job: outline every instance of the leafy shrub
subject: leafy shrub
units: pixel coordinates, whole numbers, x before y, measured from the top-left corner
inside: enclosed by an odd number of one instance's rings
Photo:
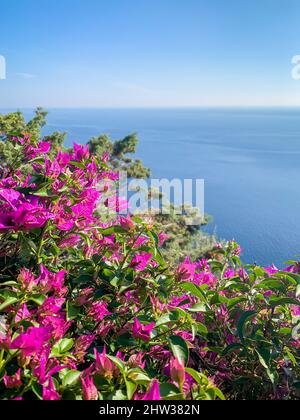
[[[110,195],[118,176],[110,167],[106,152],[102,157],[92,156],[88,146],[74,145],[72,152],[59,152],[54,156],[49,143],[23,133],[6,136],[6,141],[22,161],[3,166],[0,189],[0,399],[84,399],[88,400],[137,399],[151,400],[168,399],[232,399],[268,399],[297,398],[299,394],[299,341],[297,331],[300,303],[298,299],[300,288],[299,267],[295,261],[285,272],[275,268],[243,267],[239,258],[240,248],[232,241],[225,246],[216,246],[210,259],[191,262],[188,258],[173,271],[162,256],[161,251],[165,236],[150,219],[109,215],[105,208],[117,203],[119,208],[125,204]],[[98,205],[100,197],[103,207]]]

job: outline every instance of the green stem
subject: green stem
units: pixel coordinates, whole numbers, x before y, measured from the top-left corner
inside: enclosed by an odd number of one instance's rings
[[[39,266],[42,262],[41,253],[43,248],[44,242],[44,236],[47,229],[48,223],[49,222],[47,222],[42,230],[38,247],[37,252],[37,263]]]

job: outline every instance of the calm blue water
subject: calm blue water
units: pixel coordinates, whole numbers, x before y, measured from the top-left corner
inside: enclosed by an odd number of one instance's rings
[[[206,183],[206,212],[214,216],[214,220],[209,229],[215,230],[220,238],[237,240],[244,249],[244,261],[265,264],[275,263],[279,265],[300,253],[300,109],[286,110],[275,109],[221,110],[186,109],[182,110],[97,110],[51,110],[48,119],[49,123],[46,133],[56,130],[68,131],[68,145],[73,141],[84,142],[92,136],[102,133],[108,133],[114,140],[133,132],[137,132],[140,140],[138,155],[146,165],[152,168],[153,177],[182,178],[204,178]]]

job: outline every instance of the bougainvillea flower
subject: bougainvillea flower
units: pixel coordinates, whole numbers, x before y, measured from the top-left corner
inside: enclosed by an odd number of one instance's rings
[[[67,272],[64,270],[62,270],[57,273],[50,272],[42,263],[40,266],[40,275],[36,280],[39,286],[44,293],[46,293],[52,291],[59,297],[62,297],[67,292],[67,288],[64,287],[65,275],[66,277]]]
[[[202,272],[200,273],[196,273],[194,277],[194,283],[197,285],[203,285],[205,284],[209,286],[213,287],[218,283],[218,279],[213,273],[209,272]]]
[[[50,358],[51,348],[50,346],[46,346],[42,351],[42,352],[38,359],[38,362],[33,372],[35,377],[38,378],[38,383],[43,386],[51,377],[62,370],[67,368],[67,366],[61,366],[59,361],[54,358]]]
[[[107,316],[111,315],[112,313],[107,309],[108,303],[106,302],[94,302],[88,314],[90,316],[97,322],[101,322]]]
[[[36,158],[36,157],[44,154],[48,154],[51,148],[51,143],[47,142],[40,142],[36,148],[35,146],[28,144],[30,145],[26,145],[24,151],[26,158],[30,160]]]
[[[75,356],[80,360],[83,360],[87,350],[91,347],[92,343],[95,341],[96,335],[94,334],[90,334],[86,335],[83,335],[77,338],[75,342],[74,351]]]
[[[13,210],[17,210],[18,206],[18,204],[21,198],[21,194],[19,192],[12,189],[0,189],[0,198],[7,203],[8,203]]]
[[[140,322],[137,318],[134,320],[133,329],[133,334],[134,338],[144,340],[142,341],[149,342],[151,338],[151,334],[155,326],[155,324],[154,322],[148,325],[144,325],[140,323]]]
[[[291,309],[292,315],[295,317],[300,317],[300,306],[292,306]]]
[[[74,160],[80,162],[83,160],[87,160],[90,156],[89,150],[89,146],[87,145],[85,146],[74,143],[73,147],[74,151]]]
[[[61,397],[56,390],[54,383],[52,378],[50,378],[47,386],[43,386],[43,400],[48,400],[52,401],[61,400]]]
[[[235,271],[232,269],[230,268],[226,270],[223,277],[225,278],[223,279],[230,279],[234,277],[235,275]]]
[[[28,309],[26,303],[22,304],[20,308],[16,314],[15,318],[15,322],[18,323],[29,318],[30,318],[31,315]]]
[[[47,328],[40,327],[29,327],[26,333],[20,334],[11,344],[10,349],[15,350],[21,350],[23,356],[29,357],[35,354],[41,350],[45,343],[49,341],[51,337],[51,329]]]
[[[186,282],[194,280],[193,279],[195,274],[196,264],[189,262],[191,261],[187,258],[184,263],[179,265],[176,272],[177,278],[180,281],[186,281]]]
[[[274,273],[275,274],[280,271],[279,270],[275,265],[273,265],[269,267],[264,267],[264,269],[271,277]]]
[[[94,400],[94,401],[98,400],[98,391],[96,387],[92,378],[88,376],[84,378],[81,378],[82,384],[83,396],[84,400],[90,401]]]
[[[1,214],[0,215],[0,230],[16,230],[14,231],[23,230],[30,230],[43,227],[47,221],[53,217],[52,213],[45,209],[43,205],[39,204],[37,198],[28,197],[27,199],[17,195],[11,189],[8,197],[8,190],[2,190],[2,197],[6,197],[5,199],[10,207],[4,205],[0,207]]]
[[[67,321],[66,318],[66,314],[64,313],[59,313],[59,314],[51,316],[41,317],[39,318],[41,325],[50,329],[52,337],[54,340],[58,340],[62,339],[70,327],[72,323],[71,321]]]
[[[142,399],[142,400],[155,401],[160,401],[161,399],[159,382],[156,378],[152,383],[149,390],[144,396]]]
[[[142,369],[144,369],[146,365],[146,363],[147,362],[143,361],[145,355],[141,352],[138,353],[130,356],[130,357],[128,361],[128,365],[132,368],[136,368],[138,367]],[[120,356],[119,358],[121,358]]]
[[[65,302],[65,299],[61,298],[57,298],[52,297],[48,298],[47,298],[39,308],[38,310],[38,314],[44,316],[56,314],[60,311]]]
[[[128,217],[119,216],[119,222],[122,228],[128,231],[129,231],[135,228],[135,224],[134,223],[131,219],[132,218]]]
[[[3,380],[5,386],[9,389],[17,388],[23,385],[22,381],[21,380],[21,369],[19,369],[16,373],[16,374],[12,376],[4,375]]]
[[[105,346],[101,355],[96,349],[94,349],[95,363],[95,367],[97,374],[107,379],[112,379],[113,376],[116,371],[116,367],[111,360],[107,357],[106,348]]]
[[[182,387],[185,381],[185,366],[176,358],[172,358],[170,362],[170,374],[173,381],[178,384],[180,388]]]
[[[152,256],[152,254],[148,254],[144,253],[142,254],[138,254],[133,257],[131,262],[130,265],[130,266],[134,268],[134,270],[138,272],[143,271],[144,271],[149,264],[151,260]]]

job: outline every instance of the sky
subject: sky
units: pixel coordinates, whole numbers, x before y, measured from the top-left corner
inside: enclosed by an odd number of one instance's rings
[[[300,54],[300,0],[97,0],[0,0],[0,55],[6,60],[6,80],[0,80],[0,108],[49,107],[180,107],[249,106],[300,106],[300,81],[292,79],[292,57]]]

